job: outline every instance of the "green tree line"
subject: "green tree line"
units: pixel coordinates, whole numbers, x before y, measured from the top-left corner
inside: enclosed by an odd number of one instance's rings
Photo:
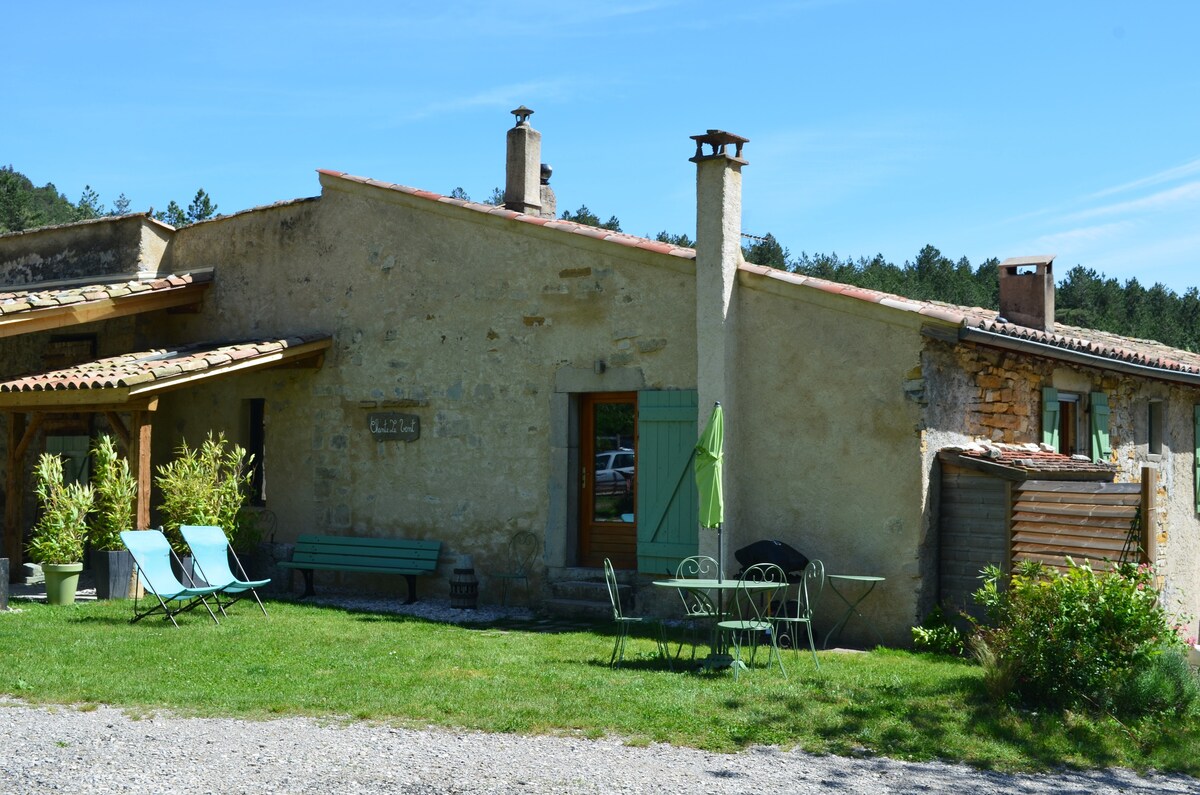
[[[20,231],[51,225],[68,223],[108,216],[119,216],[131,212],[131,202],[122,192],[114,201],[111,209],[102,203],[99,194],[88,185],[84,189],[79,200],[73,203],[51,183],[38,187],[26,176],[9,165],[0,167],[0,234]],[[163,211],[149,211],[155,218],[176,227],[181,227],[217,216],[217,206],[202,187],[185,209],[172,199]]]
[[[966,256],[954,261],[929,244],[924,246],[914,259],[898,266],[880,256],[840,259],[836,253],[793,256],[768,233],[743,250],[746,260],[754,263],[919,300],[938,301],[959,305],[998,309],[999,260],[991,257],[974,268]],[[1181,295],[1159,283],[1147,288],[1134,278],[1122,282],[1077,264],[1058,279],[1055,297],[1055,316],[1059,323],[1161,342],[1179,348],[1200,353],[1200,291],[1191,286]]]

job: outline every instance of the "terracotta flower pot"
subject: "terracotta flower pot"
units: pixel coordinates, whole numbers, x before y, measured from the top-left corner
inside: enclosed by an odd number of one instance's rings
[[[63,564],[42,564],[45,580],[48,604],[55,605],[66,605],[74,603],[80,573],[83,568],[82,562]]]

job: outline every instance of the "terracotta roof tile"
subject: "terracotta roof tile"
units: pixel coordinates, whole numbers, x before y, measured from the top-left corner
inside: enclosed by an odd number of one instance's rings
[[[37,392],[77,389],[82,390],[109,387],[129,387],[205,370],[212,367],[271,354],[318,339],[306,337],[291,337],[282,339],[222,344],[193,345],[172,349],[157,349],[114,356],[68,368],[25,376],[0,382],[0,393]]]
[[[1057,452],[1040,445],[1010,445],[985,443],[968,447],[957,447],[945,448],[944,452],[952,452],[966,458],[989,462],[1034,474],[1073,472],[1082,473],[1116,473],[1116,465],[1109,462],[1095,462],[1086,456],[1068,455]]]
[[[116,283],[87,284],[42,288],[32,284],[29,290],[8,290],[0,294],[0,317],[8,317],[21,313],[56,307],[119,299],[131,295],[180,289],[195,284],[207,283],[212,280],[212,272],[199,272],[192,274],[182,274],[145,281],[132,280]]]

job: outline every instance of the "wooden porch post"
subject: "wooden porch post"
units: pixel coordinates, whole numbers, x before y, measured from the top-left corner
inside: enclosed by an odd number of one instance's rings
[[[24,479],[24,457],[31,440],[41,426],[42,414],[36,412],[29,423],[25,413],[8,412],[8,452],[5,500],[4,556],[9,558],[10,578],[18,576],[24,561],[22,544],[23,538],[22,514]]]
[[[150,525],[151,463],[151,425],[152,412],[144,410],[139,410],[132,413],[131,427],[129,431],[130,441],[130,459],[137,485],[137,499],[135,520],[135,529],[147,529]]]

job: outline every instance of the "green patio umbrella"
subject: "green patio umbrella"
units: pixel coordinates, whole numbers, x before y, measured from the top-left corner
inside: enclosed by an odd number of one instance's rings
[[[717,543],[718,581],[723,576],[723,548],[722,530],[724,514],[723,488],[722,484],[724,424],[721,402],[715,402],[710,418],[695,448],[695,473],[699,502],[699,523],[701,527],[717,529]]]

